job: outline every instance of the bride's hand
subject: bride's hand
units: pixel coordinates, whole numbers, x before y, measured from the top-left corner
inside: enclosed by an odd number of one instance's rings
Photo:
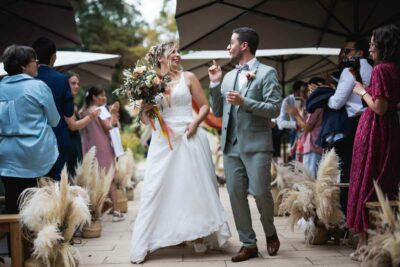
[[[198,126],[198,124],[194,122],[192,122],[188,124],[185,130],[185,132],[187,136],[187,138],[190,138],[196,134]]]

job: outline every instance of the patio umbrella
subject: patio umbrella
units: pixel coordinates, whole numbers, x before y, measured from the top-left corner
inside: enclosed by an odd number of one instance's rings
[[[0,53],[8,46],[12,44],[21,44],[30,46],[36,39],[42,36],[47,37],[53,40],[59,48],[63,48],[80,45],[81,41],[77,31],[74,15],[74,11],[69,0],[0,0],[0,34],[1,38],[0,43]]]
[[[279,80],[283,88],[288,84],[296,80],[306,80],[315,76],[322,76],[333,71],[337,70],[338,55],[341,49],[333,48],[298,48],[296,49],[284,49],[262,50],[258,50],[256,55],[259,60],[263,63],[273,67],[277,70]],[[182,56],[182,65],[185,70],[194,72],[201,82],[203,87],[207,88],[209,83],[208,76],[208,67],[212,65],[212,60],[215,59],[225,72],[231,70],[234,66],[227,51],[221,50],[215,51],[203,51],[193,52]]]
[[[96,53],[84,52],[62,51],[57,51],[57,59],[54,67],[61,72],[65,72],[69,70],[76,72],[80,75],[80,81],[81,85],[94,85],[103,83],[111,81],[112,75],[114,71],[115,65],[118,61],[120,57],[119,55]],[[7,74],[3,68],[3,63],[0,63],[0,76],[3,76]]]
[[[251,27],[258,31],[260,38],[260,49],[290,48],[299,47],[342,47],[346,37],[353,36],[368,37],[373,29],[391,23],[400,24],[400,11],[397,0],[297,0],[199,0],[195,1],[177,0],[176,18],[180,39],[180,46],[182,50],[208,50],[225,49],[234,28],[245,26]]]
[[[69,70],[76,72],[80,75],[80,81],[82,85],[92,85],[105,83],[111,81],[112,75],[115,69],[115,66],[118,62],[120,58],[120,55],[85,52],[76,52],[62,51],[57,53],[57,60],[55,65],[56,69],[62,72],[65,72]],[[57,64],[57,62],[60,58],[60,60]]]

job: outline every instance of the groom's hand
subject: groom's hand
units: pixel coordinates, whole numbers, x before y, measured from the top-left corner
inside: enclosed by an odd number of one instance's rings
[[[244,101],[244,99],[240,94],[239,92],[235,91],[228,91],[226,94],[226,99],[229,104],[242,106]]]
[[[214,83],[220,83],[221,81],[222,76],[222,72],[221,68],[214,59],[213,61],[213,65],[212,66],[208,68],[208,72],[210,81]]]

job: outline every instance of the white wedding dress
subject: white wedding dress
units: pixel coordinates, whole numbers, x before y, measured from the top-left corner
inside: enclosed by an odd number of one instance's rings
[[[130,258],[131,262],[136,263],[142,262],[147,254],[160,248],[179,244],[185,241],[190,241],[204,237],[208,240],[215,239],[219,246],[223,246],[231,235],[227,221],[227,216],[219,199],[217,183],[208,140],[205,131],[199,127],[196,134],[188,139],[184,132],[188,124],[193,121],[192,108],[192,97],[182,72],[180,80],[172,90],[169,106],[164,96],[160,99],[161,113],[165,121],[174,133],[171,139],[173,150],[169,149],[167,138],[162,136],[158,122],[156,124],[156,129],[153,133],[147,159],[147,165],[140,198],[140,208],[135,221],[131,243]]]

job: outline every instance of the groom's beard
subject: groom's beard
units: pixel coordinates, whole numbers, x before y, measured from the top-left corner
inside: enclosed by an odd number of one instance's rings
[[[243,57],[243,54],[241,53],[239,53],[235,56],[232,55],[231,58],[231,63],[235,65],[239,63]]]

